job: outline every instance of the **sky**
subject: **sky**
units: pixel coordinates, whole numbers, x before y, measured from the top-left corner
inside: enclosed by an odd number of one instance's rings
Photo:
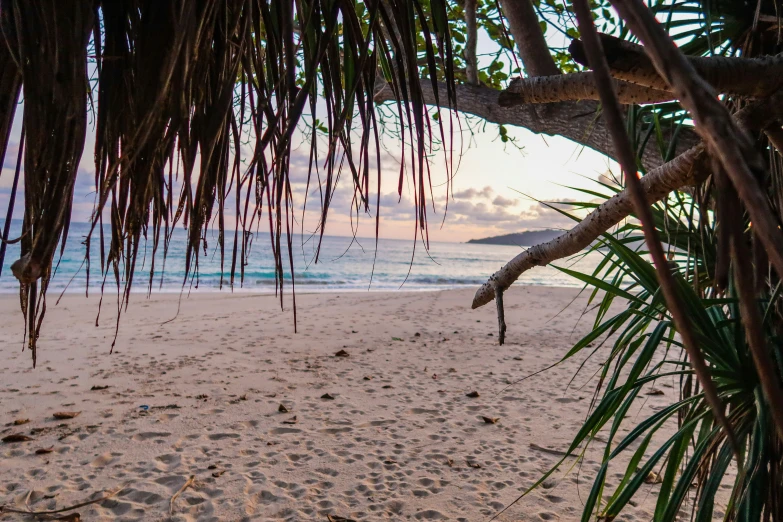
[[[471,239],[535,229],[570,227],[574,222],[548,209],[535,201],[557,201],[578,199],[581,195],[567,186],[595,188],[593,181],[610,169],[616,172],[616,165],[601,154],[561,137],[542,136],[520,128],[508,127],[510,136],[514,137],[517,144],[501,143],[495,126],[487,126],[485,131],[479,130],[454,143],[459,164],[453,173],[451,194],[447,193],[445,184],[447,171],[441,154],[434,153],[431,162],[435,208],[429,207],[429,238],[433,241],[463,242]],[[388,148],[382,157],[383,179],[381,190],[380,237],[408,239],[415,235],[415,214],[410,181],[407,176],[401,199],[397,193],[399,162],[399,144],[393,137],[385,136],[384,141]],[[375,209],[371,209],[371,214],[360,214],[357,227],[354,213],[353,222],[349,210],[353,192],[348,177],[344,177],[337,189],[326,227],[326,235],[370,237],[374,235]],[[75,188],[73,221],[88,222],[92,213],[95,196],[93,154],[94,136],[89,134]],[[295,199],[301,213],[308,164],[307,147],[303,144],[293,150],[291,170]],[[18,149],[18,128],[11,139],[0,179],[0,209],[4,213],[8,203]],[[315,231],[319,222],[314,214],[296,217],[307,233]],[[21,192],[15,206],[15,218],[22,218]],[[443,220],[447,194],[449,201]],[[373,185],[371,201],[375,199]]]
[[[446,189],[446,166],[441,152],[431,155],[434,207],[428,206],[428,234],[431,241],[461,242],[501,234],[546,228],[570,228],[574,223],[567,218],[541,205],[537,201],[557,201],[580,199],[580,193],[566,187],[595,188],[594,180],[608,171],[617,172],[617,165],[598,153],[561,137],[537,135],[525,129],[507,126],[508,134],[515,144],[500,142],[496,125],[481,125],[480,119],[461,117],[462,135],[455,138],[454,151],[459,166],[454,169],[450,194]],[[406,178],[401,198],[397,193],[399,174],[400,142],[389,133],[383,136],[381,203],[379,236],[384,238],[409,239],[415,237],[415,213],[410,180]],[[350,211],[353,192],[349,177],[345,176],[337,188],[325,231],[327,235],[370,237],[375,236],[375,208],[368,214],[359,214],[358,226]],[[90,220],[95,199],[93,154],[95,125],[91,121],[75,187],[73,221],[85,222]],[[306,233],[316,232],[319,222],[317,212],[302,213],[308,162],[308,148],[300,132],[299,142],[292,152],[291,171],[298,226]],[[18,151],[21,107],[17,116],[0,178],[0,212],[5,216]],[[19,192],[13,217],[22,218],[23,193]],[[485,34],[481,35],[479,51],[488,49],[491,44]],[[374,202],[376,188],[372,186],[371,193]],[[311,192],[309,202],[318,195]],[[309,211],[317,208],[310,203]],[[448,195],[448,209],[444,217]]]

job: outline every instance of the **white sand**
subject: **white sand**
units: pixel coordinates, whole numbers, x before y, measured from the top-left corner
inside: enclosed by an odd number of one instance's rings
[[[510,503],[556,461],[557,455],[531,448],[531,444],[564,450],[586,415],[602,353],[588,362],[572,386],[566,388],[584,356],[507,389],[507,383],[556,362],[590,326],[590,318],[580,318],[585,299],[556,315],[576,294],[568,289],[516,287],[507,293],[508,344],[497,346],[494,305],[470,311],[471,291],[298,295],[299,334],[294,334],[291,311],[281,311],[274,297],[243,294],[199,294],[183,300],[179,317],[172,321],[177,309],[177,295],[135,296],[122,322],[114,355],[108,353],[114,330],[113,298],[106,296],[100,327],[94,327],[98,299],[68,296],[56,307],[52,296],[40,341],[38,367],[33,371],[28,352],[22,352],[22,318],[15,295],[0,297],[0,438],[17,432],[31,436],[33,441],[0,445],[0,503],[22,508],[30,490],[30,506],[36,510],[60,508],[127,486],[116,498],[79,509],[83,520],[327,520],[327,514],[359,520],[486,520]],[[498,520],[577,520],[602,450],[596,446],[578,467],[566,466],[542,487],[507,510]],[[654,506],[652,493],[625,513],[623,520],[649,520]],[[666,396],[640,397],[640,412],[647,414],[676,396],[676,388],[665,386]],[[169,500],[193,474],[196,480],[174,502],[174,516],[169,518]],[[73,420],[53,420],[57,411],[81,411]],[[615,484],[625,468],[610,468],[610,482]],[[500,417],[496,425],[484,423],[481,416]],[[54,452],[38,456],[34,451],[51,446]],[[12,426],[15,419],[30,419],[28,425]],[[343,348],[350,356],[334,357]],[[290,413],[277,412],[282,403]],[[465,397],[478,390],[479,398]]]

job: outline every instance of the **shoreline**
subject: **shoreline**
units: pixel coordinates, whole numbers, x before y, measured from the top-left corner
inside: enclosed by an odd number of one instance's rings
[[[382,293],[416,293],[478,290],[484,282],[479,283],[462,285],[444,285],[440,288],[436,287],[413,288],[403,287],[397,289],[387,288],[378,289],[356,288],[317,288],[321,285],[311,283],[307,284],[297,285],[296,295],[355,293],[377,294]],[[206,289],[190,289],[190,295],[229,295],[233,294],[267,296],[279,296],[274,290],[260,291],[256,288],[219,289],[213,287]],[[49,299],[55,295],[59,296],[84,297],[91,299],[96,296],[100,297],[99,287],[90,292],[89,296],[85,296],[83,291],[69,290],[63,293],[60,289],[51,289],[47,295]],[[187,296],[188,292],[173,289],[155,289],[150,293],[141,289],[135,289],[130,292],[131,295],[162,296],[180,294]],[[516,283],[516,287],[539,288],[548,288],[569,290],[582,289],[583,284],[566,285],[558,284],[524,284]],[[11,296],[18,297],[18,292],[0,289],[0,300]],[[116,292],[105,290],[103,296],[116,296]],[[286,285],[284,295],[291,296],[290,285]]]
[[[330,515],[359,520],[487,520],[507,506],[557,461],[585,417],[602,353],[589,360],[572,385],[567,385],[585,357],[576,357],[520,384],[510,384],[557,361],[590,326],[590,317],[584,317],[585,295],[563,311],[579,289],[519,286],[506,294],[507,344],[498,347],[494,306],[470,310],[473,290],[297,294],[298,333],[294,333],[293,314],[269,294],[202,293],[183,300],[175,321],[176,300],[171,293],[133,302],[123,316],[114,353],[110,355],[116,305],[104,302],[101,326],[94,327],[97,297],[66,296],[48,311],[39,342],[38,367],[33,371],[28,352],[21,352],[22,318],[15,300],[0,298],[0,309],[9,319],[0,325],[0,377],[0,434],[23,433],[34,440],[0,446],[0,504],[23,506],[28,493],[33,510],[61,508],[129,486],[114,498],[79,509],[84,520],[321,520]],[[603,449],[594,443],[576,470],[569,462],[539,488],[497,517],[499,521],[578,519]],[[644,495],[624,513],[624,520],[647,520],[652,516],[654,495]],[[676,387],[664,388],[665,395],[646,397],[628,415],[648,412],[677,397]],[[196,479],[177,498],[170,518],[170,500],[192,474]],[[610,485],[626,470],[620,461],[610,469]],[[71,420],[54,420],[55,412],[80,412]]]

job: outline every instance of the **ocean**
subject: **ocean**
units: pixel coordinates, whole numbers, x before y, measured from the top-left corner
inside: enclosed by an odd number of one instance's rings
[[[428,251],[412,240],[378,239],[377,255],[375,238],[324,236],[318,263],[313,263],[318,237],[293,235],[294,279],[297,292],[342,291],[419,291],[470,287],[476,288],[487,280],[490,275],[523,250],[523,246],[505,246],[462,243],[432,242]],[[185,281],[184,271],[185,233],[181,227],[174,231],[163,273],[162,246],[156,257],[152,292],[174,292],[187,291],[218,291],[222,285],[222,291],[275,292],[275,274],[268,233],[255,236],[244,274],[244,282],[240,283],[238,267],[232,289],[230,281],[232,233],[227,239],[226,258],[222,274],[216,233],[208,235],[208,255],[200,255],[198,277]],[[85,292],[86,275],[84,238],[90,229],[87,223],[72,223],[65,248],[50,286],[51,292]],[[523,275],[519,282],[532,285],[579,287],[579,282],[551,266],[534,268]],[[9,268],[19,256],[19,244],[8,245],[0,279],[0,293],[17,293],[18,285]],[[151,240],[145,252],[141,247],[134,277],[133,292],[147,292],[152,251]],[[102,281],[97,234],[92,243],[89,292],[99,291]],[[581,270],[591,270],[600,260],[600,254],[592,253],[578,261],[574,268]],[[285,265],[285,292],[290,293],[291,279],[286,250]],[[18,237],[22,221],[13,220],[10,237]],[[114,276],[111,272],[105,286],[110,292],[114,284]],[[561,260],[559,266],[572,266],[573,261]]]

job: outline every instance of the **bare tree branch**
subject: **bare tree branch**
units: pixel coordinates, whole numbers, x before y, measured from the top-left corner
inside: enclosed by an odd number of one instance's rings
[[[552,76],[543,76],[528,78],[515,78],[505,90],[501,92],[498,101],[501,106],[508,107],[530,103],[538,104],[577,100],[599,100],[599,96],[592,71]],[[675,96],[670,92],[651,88],[620,80],[615,80],[614,85],[620,102],[624,104],[634,104],[655,103],[673,100]]]
[[[531,0],[500,0],[501,7],[509,23],[509,27],[516,44],[519,55],[529,76],[547,76],[561,74],[552,57],[540,26],[539,21]]]
[[[602,234],[619,223],[633,212],[633,207],[628,191],[624,190],[604,202],[569,231],[550,241],[532,247],[516,256],[488,279],[477,291],[472,304],[472,308],[480,307],[494,300],[496,287],[507,288],[517,280],[526,271],[536,266],[543,266],[555,261],[575,254],[587,247]],[[704,145],[698,144],[671,161],[651,171],[640,179],[648,203],[660,201],[673,191],[702,182],[709,174]],[[780,116],[777,97],[755,102],[733,115],[740,127],[751,129],[763,128]]]
[[[719,93],[760,98],[768,96],[783,87],[783,55],[754,58],[728,57],[719,56],[711,57],[685,57],[697,73]],[[658,72],[642,46],[608,35],[602,34],[601,39],[604,51],[613,77],[619,79],[660,90],[669,90],[668,83]],[[587,66],[582,41],[573,39],[568,49],[574,60],[583,65]]]
[[[498,102],[500,91],[482,86],[456,85],[456,92],[459,110],[482,118],[489,122],[522,127],[538,134],[559,135],[597,151],[611,158],[615,158],[614,148],[604,122],[599,116],[599,104],[595,101],[590,100],[542,105],[527,105],[508,107],[502,107]],[[653,140],[648,140],[640,155],[642,166],[649,171],[661,166],[663,162],[661,154]],[[700,142],[698,136],[689,129],[681,129],[677,138],[677,144],[674,154],[679,155]],[[374,98],[377,103],[396,100],[392,89],[386,85],[381,85]],[[435,106],[435,97],[429,84],[421,83],[425,103]],[[663,133],[665,141],[672,139],[673,130],[664,128]],[[439,84],[438,90],[444,93],[445,85]],[[441,106],[453,108],[441,100]]]
[[[633,211],[633,205],[630,194],[627,189],[618,193],[603,203],[571,229],[551,241],[534,246],[516,256],[493,275],[477,290],[472,303],[473,310],[492,301],[495,297],[496,287],[507,288],[525,272],[533,267],[546,265],[558,260],[578,253],[591,244],[602,234],[629,216]],[[647,203],[652,203],[662,200],[673,190],[702,181],[707,173],[701,163],[705,157],[703,145],[697,145],[680,156],[642,177],[641,182]]]

